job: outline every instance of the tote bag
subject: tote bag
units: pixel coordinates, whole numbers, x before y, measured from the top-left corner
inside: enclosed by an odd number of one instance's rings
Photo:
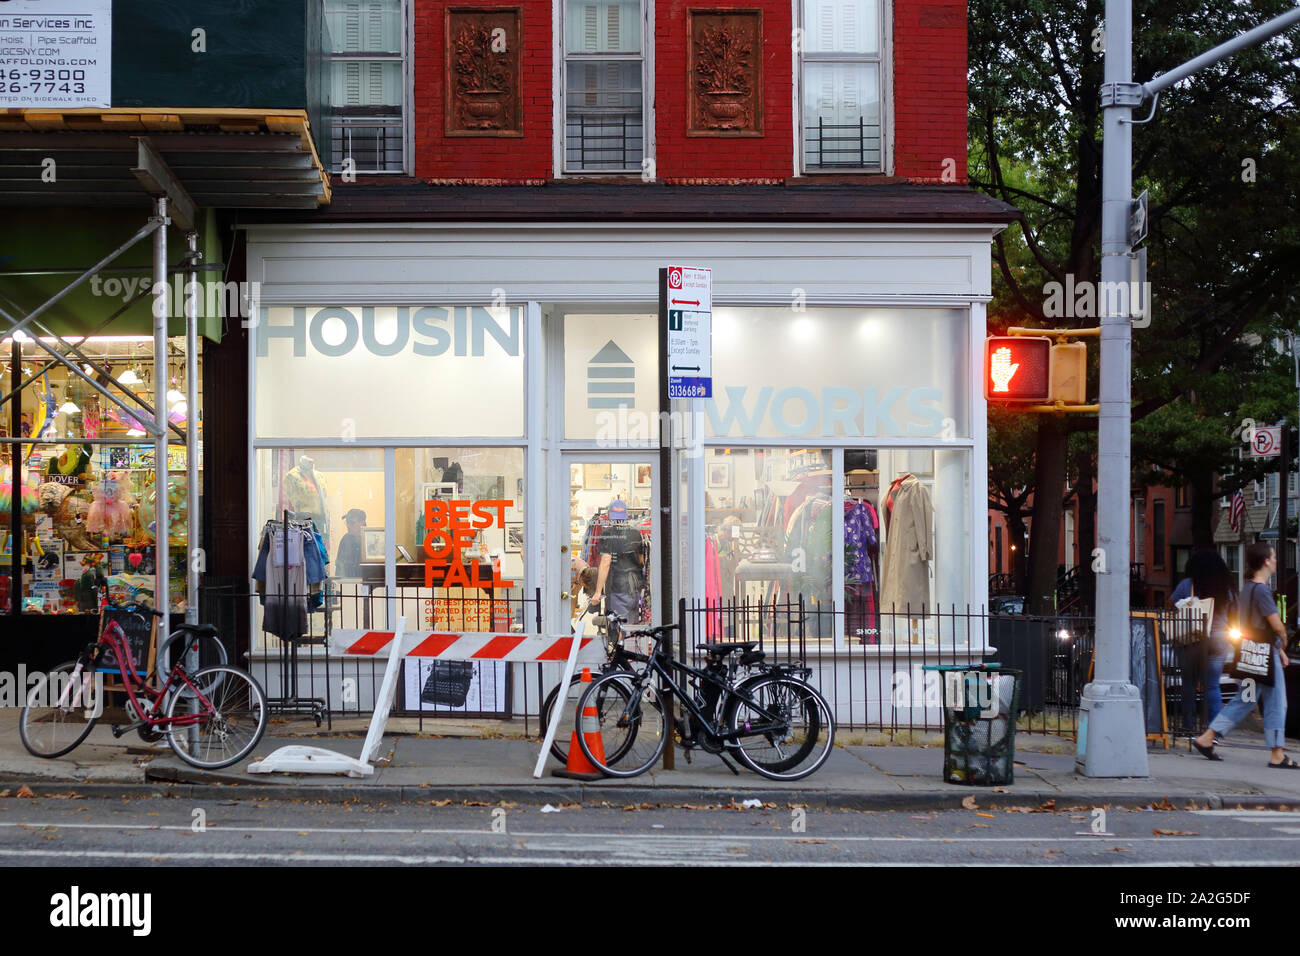
[[[1240,640],[1234,643],[1231,661],[1227,669],[1229,674],[1237,680],[1253,679],[1257,684],[1273,685],[1274,680],[1273,653],[1273,642],[1262,621],[1256,626],[1257,614],[1254,599],[1254,588],[1259,586],[1252,581],[1247,612],[1243,619],[1239,607],[1237,627],[1241,634]]]

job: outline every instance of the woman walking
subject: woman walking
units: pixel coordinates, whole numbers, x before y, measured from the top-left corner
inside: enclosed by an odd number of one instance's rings
[[[1207,719],[1213,722],[1223,707],[1220,683],[1225,663],[1231,650],[1228,638],[1228,606],[1236,597],[1230,570],[1215,551],[1203,550],[1190,555],[1185,570],[1186,577],[1180,582],[1170,598],[1172,604],[1189,597],[1214,599],[1214,613],[1208,629],[1208,642],[1183,651],[1188,666],[1184,667],[1183,686],[1194,688],[1197,682],[1203,682],[1206,689]],[[1190,722],[1194,719],[1195,693],[1184,693],[1184,718]]]
[[[1254,709],[1256,696],[1262,706],[1266,745],[1271,747],[1269,767],[1300,770],[1300,765],[1284,753],[1284,738],[1287,701],[1283,668],[1290,662],[1284,650],[1286,634],[1276,606],[1266,583],[1276,570],[1276,557],[1272,546],[1258,542],[1246,549],[1248,583],[1243,587],[1239,605],[1239,622],[1247,627],[1271,630],[1276,636],[1273,645],[1274,680],[1272,684],[1256,684],[1254,694],[1243,693],[1240,688],[1234,698],[1226,704],[1204,733],[1192,740],[1193,746],[1209,760],[1222,760],[1213,747],[1217,738],[1224,737]]]

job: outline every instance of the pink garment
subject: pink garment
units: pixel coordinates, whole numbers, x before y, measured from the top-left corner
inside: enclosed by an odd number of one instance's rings
[[[721,578],[719,556],[716,541],[712,536],[707,536],[705,546],[705,598],[707,611],[705,620],[706,628],[706,641],[710,643],[720,640],[722,633],[721,598]]]

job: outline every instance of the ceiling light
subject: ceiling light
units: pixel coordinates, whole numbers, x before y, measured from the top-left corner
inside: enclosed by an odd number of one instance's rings
[[[62,414],[76,414],[81,412],[81,409],[69,399],[66,401],[59,407],[58,412]]]
[[[128,368],[126,372],[118,378],[120,383],[126,385],[134,385],[141,384],[142,380],[135,372],[133,368]]]
[[[167,402],[172,403],[182,402],[185,401],[185,396],[177,390],[173,388],[168,391],[166,397]]]

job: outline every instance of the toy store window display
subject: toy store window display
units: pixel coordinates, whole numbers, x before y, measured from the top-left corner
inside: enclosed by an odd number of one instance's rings
[[[112,601],[154,603],[154,522],[153,468],[113,468],[107,451],[97,453],[91,444],[49,445],[29,453],[26,460],[27,476],[23,491],[23,532],[20,545],[26,558],[21,609],[24,613],[97,613],[100,593],[106,588]],[[169,539],[180,548],[181,589],[172,581],[172,594],[183,594],[183,562],[185,534],[185,476],[172,474],[169,481]],[[8,486],[0,490],[12,494]]]

